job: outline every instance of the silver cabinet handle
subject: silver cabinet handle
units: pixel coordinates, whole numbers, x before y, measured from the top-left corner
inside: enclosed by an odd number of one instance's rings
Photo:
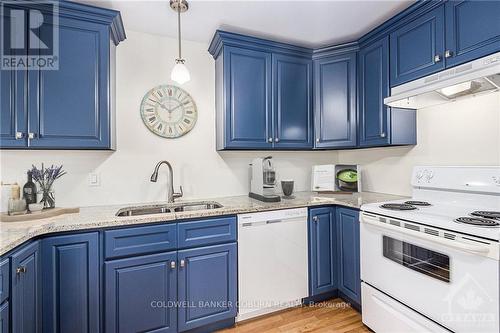
[[[35,133],[31,132],[29,132],[28,135],[28,139],[35,139],[36,135]]]
[[[175,261],[171,261],[170,265],[171,269],[175,269],[176,267],[176,262]]]
[[[319,143],[320,141],[319,137],[318,139],[317,137],[316,142]]]
[[[381,132],[380,136],[381,138],[385,138],[386,137],[386,133],[385,132]]]
[[[273,140],[270,136],[270,138],[268,138],[268,142],[271,143],[273,142]]]
[[[183,268],[185,267],[185,263],[186,264],[184,259],[180,260],[180,267]]]
[[[275,141],[276,143],[279,142],[279,138],[275,138]]]
[[[438,54],[434,56],[434,62],[436,63],[441,61],[442,60],[440,55]]]
[[[314,221],[312,222],[318,222],[318,217],[317,216],[313,216],[312,220]]]
[[[447,58],[451,57],[453,56],[453,52],[450,50],[446,50],[444,55],[446,59]]]
[[[16,140],[21,139],[24,137],[24,133],[20,132],[16,132],[15,134],[15,138]]]
[[[23,266],[19,267],[17,267],[16,270],[16,274],[19,274],[24,273],[28,270],[25,269],[27,268]]]

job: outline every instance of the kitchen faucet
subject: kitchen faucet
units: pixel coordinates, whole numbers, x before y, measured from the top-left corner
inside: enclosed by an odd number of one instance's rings
[[[180,193],[175,193],[174,191],[173,180],[173,170],[170,163],[167,161],[163,160],[163,161],[158,162],[155,167],[153,174],[151,176],[150,181],[152,182],[156,182],[158,177],[158,172],[161,165],[163,164],[167,165],[169,171],[168,172],[167,193],[167,202],[169,203],[173,203],[175,199],[183,196],[183,193],[182,186],[180,186]]]

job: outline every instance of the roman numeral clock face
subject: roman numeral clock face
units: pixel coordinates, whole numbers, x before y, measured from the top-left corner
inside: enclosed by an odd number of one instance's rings
[[[197,120],[197,110],[195,102],[189,94],[184,90],[178,87],[170,85],[160,85],[147,92],[142,101],[141,106],[141,116],[143,121],[147,128],[157,135],[167,138],[176,138],[184,135],[190,131],[195,125]]]

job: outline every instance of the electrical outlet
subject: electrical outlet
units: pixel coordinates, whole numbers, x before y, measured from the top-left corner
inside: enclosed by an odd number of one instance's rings
[[[96,173],[90,173],[88,179],[88,185],[91,186],[95,187],[100,186],[100,174]]]

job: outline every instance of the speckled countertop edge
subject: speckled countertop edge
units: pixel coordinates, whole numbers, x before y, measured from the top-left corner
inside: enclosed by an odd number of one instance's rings
[[[121,208],[147,205],[164,204],[164,202],[124,205],[82,207],[79,213],[69,214],[38,220],[15,222],[0,222],[0,255],[3,255],[23,243],[40,235],[69,231],[74,231],[126,226],[143,224],[166,223],[187,219],[257,212],[282,209],[327,205],[337,205],[360,209],[363,204],[396,200],[404,198],[400,196],[371,192],[365,192],[350,194],[321,194],[313,192],[295,192],[295,199],[285,199],[277,203],[265,203],[252,199],[247,196],[240,196],[217,198],[211,198],[205,201],[217,201],[224,206],[218,209],[134,216],[116,217],[116,212]],[[184,202],[193,202],[196,200],[189,200]]]

